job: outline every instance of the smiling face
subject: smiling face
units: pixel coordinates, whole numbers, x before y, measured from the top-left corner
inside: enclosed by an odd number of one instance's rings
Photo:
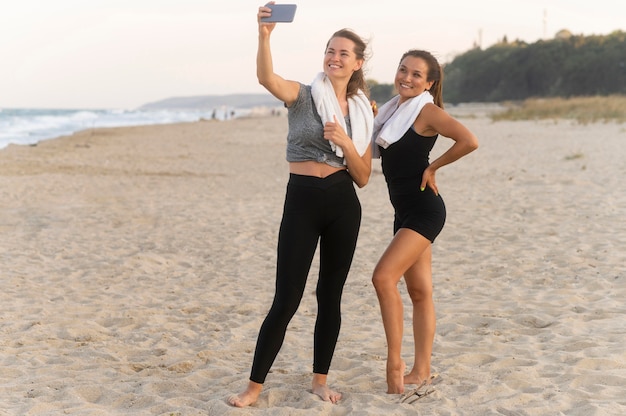
[[[363,59],[359,59],[354,51],[355,47],[355,43],[351,40],[341,37],[334,37],[329,41],[324,58],[324,71],[328,77],[346,78],[350,78],[354,72],[360,69],[363,63]]]
[[[395,87],[400,97],[400,101],[402,102],[419,95],[426,90],[429,90],[435,81],[427,81],[429,68],[425,60],[421,58],[412,56],[406,56],[400,63],[395,76]]]

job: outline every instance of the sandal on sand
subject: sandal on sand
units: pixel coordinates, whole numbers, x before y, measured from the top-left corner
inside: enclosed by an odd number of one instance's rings
[[[400,396],[400,402],[403,403],[412,404],[421,399],[429,395],[435,391],[435,390],[432,386],[440,382],[442,378],[437,374],[433,374],[428,380],[424,380],[421,384]]]

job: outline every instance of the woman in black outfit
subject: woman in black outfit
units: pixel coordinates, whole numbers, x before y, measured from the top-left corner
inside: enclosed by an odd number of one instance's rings
[[[431,354],[435,331],[435,312],[432,294],[431,245],[444,226],[446,214],[445,206],[436,185],[435,174],[438,169],[457,160],[477,148],[477,139],[467,128],[444,111],[441,85],[443,73],[436,59],[429,52],[412,50],[402,56],[395,78],[395,85],[398,95],[381,107],[376,117],[374,138],[380,152],[383,171],[388,187],[390,199],[395,211],[393,239],[375,267],[372,280],[378,297],[388,345],[387,370],[388,393],[403,393],[405,384],[425,385],[431,382]],[[398,284],[403,275],[413,306],[413,324],[415,360],[412,370],[405,375],[405,365],[401,357],[403,326],[403,307]],[[439,135],[451,138],[455,143],[438,158],[429,163],[429,154]]]

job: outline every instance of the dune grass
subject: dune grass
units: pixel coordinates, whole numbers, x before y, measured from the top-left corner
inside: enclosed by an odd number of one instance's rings
[[[520,103],[507,102],[503,104],[507,110],[490,115],[493,121],[512,120],[566,119],[575,120],[582,124],[602,122],[616,122],[621,123],[626,122],[626,95],[611,95],[608,96],[574,97],[568,98],[536,98],[528,99]]]

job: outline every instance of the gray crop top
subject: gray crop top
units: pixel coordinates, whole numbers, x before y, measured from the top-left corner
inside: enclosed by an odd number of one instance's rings
[[[340,168],[345,167],[343,158],[338,157],[331,148],[330,142],[323,137],[323,126],[322,121],[316,109],[311,93],[311,86],[307,85],[301,84],[298,96],[296,100],[288,109],[288,122],[289,128],[287,138],[286,160],[289,162],[315,161],[325,163],[331,166]],[[351,129],[349,117],[346,117],[347,134],[351,137]]]

